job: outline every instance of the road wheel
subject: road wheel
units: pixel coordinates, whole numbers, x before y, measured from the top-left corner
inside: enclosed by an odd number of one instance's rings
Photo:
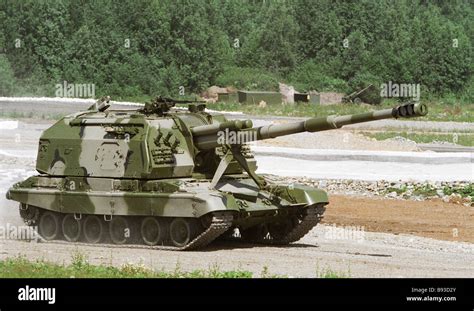
[[[178,247],[182,247],[186,245],[191,242],[194,237],[195,233],[195,225],[193,221],[189,219],[180,218],[176,218],[171,222],[170,227],[170,237],[171,241],[174,245]]]
[[[132,233],[132,229],[129,224],[128,220],[125,217],[121,216],[114,216],[109,223],[109,229],[110,237],[113,243],[118,244],[124,244],[128,241],[130,240]]]
[[[89,243],[97,243],[101,241],[103,237],[104,233],[104,225],[100,217],[96,215],[88,215],[85,219],[83,225],[83,229],[85,241]]]
[[[144,243],[151,246],[156,245],[160,243],[164,240],[165,231],[164,230],[164,224],[159,220],[155,217],[146,217],[142,220],[140,229],[141,231],[141,236]]]
[[[76,219],[75,218],[73,214],[68,214],[63,218],[62,225],[62,231],[65,239],[70,242],[74,242],[78,241],[81,235],[82,230],[80,221]]]
[[[46,240],[53,240],[59,237],[61,230],[60,223],[59,214],[53,212],[47,211],[41,215],[39,222],[39,226],[38,228],[40,236],[44,238]]]
[[[362,100],[358,97],[356,97],[353,101],[354,104],[361,104],[362,102]]]

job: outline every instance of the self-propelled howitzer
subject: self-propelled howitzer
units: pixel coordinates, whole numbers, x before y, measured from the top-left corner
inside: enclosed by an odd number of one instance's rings
[[[37,227],[42,239],[80,243],[143,244],[147,247],[183,250],[201,248],[222,235],[259,243],[286,244],[299,240],[321,220],[328,198],[323,190],[296,184],[286,185],[276,184],[256,174],[256,162],[246,142],[305,132],[313,132],[339,128],[344,125],[388,118],[403,118],[426,115],[426,106],[419,104],[407,104],[391,109],[346,116],[332,116],[278,125],[271,125],[253,128],[251,120],[227,120],[223,115],[207,113],[203,104],[190,103],[187,110],[172,109],[177,101],[159,97],[139,110],[110,110],[107,99],[92,106],[89,110],[64,117],[42,133],[39,143],[36,168],[39,174],[17,183],[8,190],[6,198],[20,202],[20,214],[26,224]]]

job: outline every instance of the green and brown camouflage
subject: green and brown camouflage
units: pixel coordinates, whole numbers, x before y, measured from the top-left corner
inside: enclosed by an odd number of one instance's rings
[[[65,117],[43,132],[39,140],[36,168],[39,174],[12,186],[7,193],[7,198],[20,202],[20,213],[27,224],[39,226],[40,234],[46,239],[56,239],[63,235],[69,242],[82,240],[93,243],[100,241],[107,234],[103,228],[108,224],[110,237],[114,243],[137,242],[132,236],[140,238],[148,245],[173,245],[179,249],[189,249],[203,246],[219,236],[238,227],[241,237],[247,240],[285,244],[298,240],[321,220],[328,197],[324,191],[296,184],[288,185],[276,184],[257,175],[255,158],[246,142],[305,132],[313,132],[339,128],[344,125],[388,118],[410,117],[426,115],[426,106],[418,104],[407,104],[390,109],[355,115],[309,119],[305,121],[253,128],[250,120],[229,121],[223,115],[207,113],[202,105],[190,104],[188,111],[171,109],[175,102],[160,97],[139,110],[108,110],[107,99],[94,105],[87,111],[77,113]],[[237,143],[218,140],[223,131],[244,140]],[[122,229],[133,228],[133,234],[121,239]],[[91,238],[98,229],[98,239]]]

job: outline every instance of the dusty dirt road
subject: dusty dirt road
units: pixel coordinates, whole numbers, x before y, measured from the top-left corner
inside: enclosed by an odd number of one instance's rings
[[[328,208],[323,224],[318,226],[298,242],[284,247],[266,246],[226,241],[217,241],[200,251],[186,252],[161,251],[142,249],[130,249],[125,246],[114,248],[99,246],[94,247],[70,244],[57,244],[41,243],[12,240],[0,240],[0,259],[21,255],[33,259],[41,259],[61,263],[69,263],[75,253],[79,252],[87,257],[90,263],[120,266],[126,264],[139,264],[152,269],[170,271],[178,267],[185,271],[218,267],[221,271],[239,269],[253,272],[255,277],[261,276],[265,269],[270,274],[285,275],[291,277],[317,277],[329,270],[341,276],[352,277],[474,277],[474,244],[464,242],[473,240],[474,208],[441,202],[418,202],[370,199],[345,196],[332,196],[332,202]],[[21,223],[15,205],[9,204],[10,208],[3,215],[3,225],[6,221],[17,225]],[[426,238],[422,236],[429,236],[437,239]]]
[[[409,201],[371,198],[371,199],[349,196],[331,195],[330,199],[331,203],[327,209],[323,223],[347,226],[364,226],[366,231],[383,232],[398,234],[410,234],[435,239],[459,242],[467,242],[474,243],[474,207],[467,207],[461,204],[447,203],[439,199],[428,201]]]

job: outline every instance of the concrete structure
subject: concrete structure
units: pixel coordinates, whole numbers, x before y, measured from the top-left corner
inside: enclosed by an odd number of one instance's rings
[[[258,104],[262,101],[266,102],[268,104],[281,104],[282,102],[282,97],[280,93],[278,92],[256,91],[238,91],[238,99],[240,103],[247,104]]]
[[[304,93],[296,92],[294,94],[294,102],[310,102],[310,95],[308,93]]]
[[[223,93],[224,92],[219,92],[218,94],[217,92],[218,98],[217,102],[230,103],[234,103],[238,102],[238,97],[237,93],[231,93],[227,92]]]

